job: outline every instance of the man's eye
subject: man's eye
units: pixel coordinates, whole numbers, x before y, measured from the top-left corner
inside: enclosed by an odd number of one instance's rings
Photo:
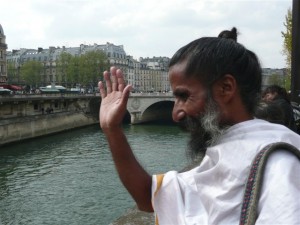
[[[188,98],[188,94],[186,93],[179,93],[181,94],[177,95],[177,99],[178,98],[182,100],[187,100]]]

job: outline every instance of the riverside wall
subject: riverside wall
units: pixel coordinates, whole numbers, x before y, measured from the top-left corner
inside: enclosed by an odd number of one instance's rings
[[[108,225],[153,225],[155,224],[155,220],[154,213],[151,213],[143,212],[137,209],[137,207],[133,207],[133,208],[128,209],[124,214],[115,221]]]
[[[40,115],[31,116],[16,118],[12,118],[1,121],[0,128],[0,146],[10,143],[16,142],[41,136],[48,135],[72,129],[94,124],[98,123],[98,120],[94,117],[88,116],[83,113],[79,112],[63,112],[59,113]]]
[[[84,95],[69,93],[61,93],[57,94],[41,94],[19,95],[0,96],[0,146],[41,136],[48,135],[72,129],[94,124],[98,123],[98,119],[100,103],[100,98],[97,94]]]

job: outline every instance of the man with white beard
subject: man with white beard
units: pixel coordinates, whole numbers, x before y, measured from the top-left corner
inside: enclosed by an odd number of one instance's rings
[[[105,85],[99,81],[99,88],[102,99],[99,118],[101,127],[107,138],[114,162],[122,182],[136,202],[139,209],[144,211],[155,212],[156,218],[156,224],[164,225],[199,224],[239,224],[243,195],[252,160],[261,149],[271,143],[278,142],[286,142],[300,149],[300,136],[283,126],[254,118],[255,108],[260,97],[261,83],[261,69],[258,59],[255,54],[240,44],[233,38],[228,38],[222,34],[218,37],[204,37],[191,42],[177,51],[170,61],[169,73],[170,83],[175,97],[175,101],[172,115],[174,121],[179,123],[192,134],[188,147],[193,158],[202,153],[205,154],[201,163],[191,170],[184,172],[170,171],[163,174],[149,175],[137,161],[123,132],[121,123],[126,111],[126,107],[131,87],[125,84],[122,72],[114,67],[104,73]],[[261,193],[258,204],[258,216],[255,224],[300,224],[300,172],[300,163],[294,155],[284,150],[280,150],[271,155],[267,164]],[[235,28],[225,32],[234,37],[238,36]]]

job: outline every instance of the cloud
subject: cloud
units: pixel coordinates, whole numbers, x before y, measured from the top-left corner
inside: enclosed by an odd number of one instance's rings
[[[240,33],[238,41],[258,54],[265,67],[280,68],[285,66],[284,56],[281,54],[283,41],[281,33],[285,29],[283,25],[287,11],[292,5],[292,0],[222,0],[150,0],[62,0],[58,1],[46,0],[15,0],[5,2],[1,4],[2,19],[1,24],[5,33],[9,49],[28,48],[59,46],[75,47],[81,44],[102,44],[109,42],[124,46],[126,53],[134,57],[171,56],[180,47],[197,38],[204,36],[217,36],[220,31],[236,26]]]

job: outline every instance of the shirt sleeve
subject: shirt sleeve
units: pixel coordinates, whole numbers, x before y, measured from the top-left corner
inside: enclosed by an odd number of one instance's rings
[[[161,225],[166,224],[185,224],[184,220],[184,216],[182,212],[184,211],[183,194],[184,191],[181,188],[179,183],[180,183],[178,176],[178,172],[174,171],[170,171],[163,175],[153,175],[152,180],[152,203],[155,214],[156,225],[157,224]]]
[[[300,160],[293,154],[287,151],[281,150],[271,154],[267,162],[263,179],[262,190],[260,197],[258,208],[258,218],[255,224],[300,224]]]

